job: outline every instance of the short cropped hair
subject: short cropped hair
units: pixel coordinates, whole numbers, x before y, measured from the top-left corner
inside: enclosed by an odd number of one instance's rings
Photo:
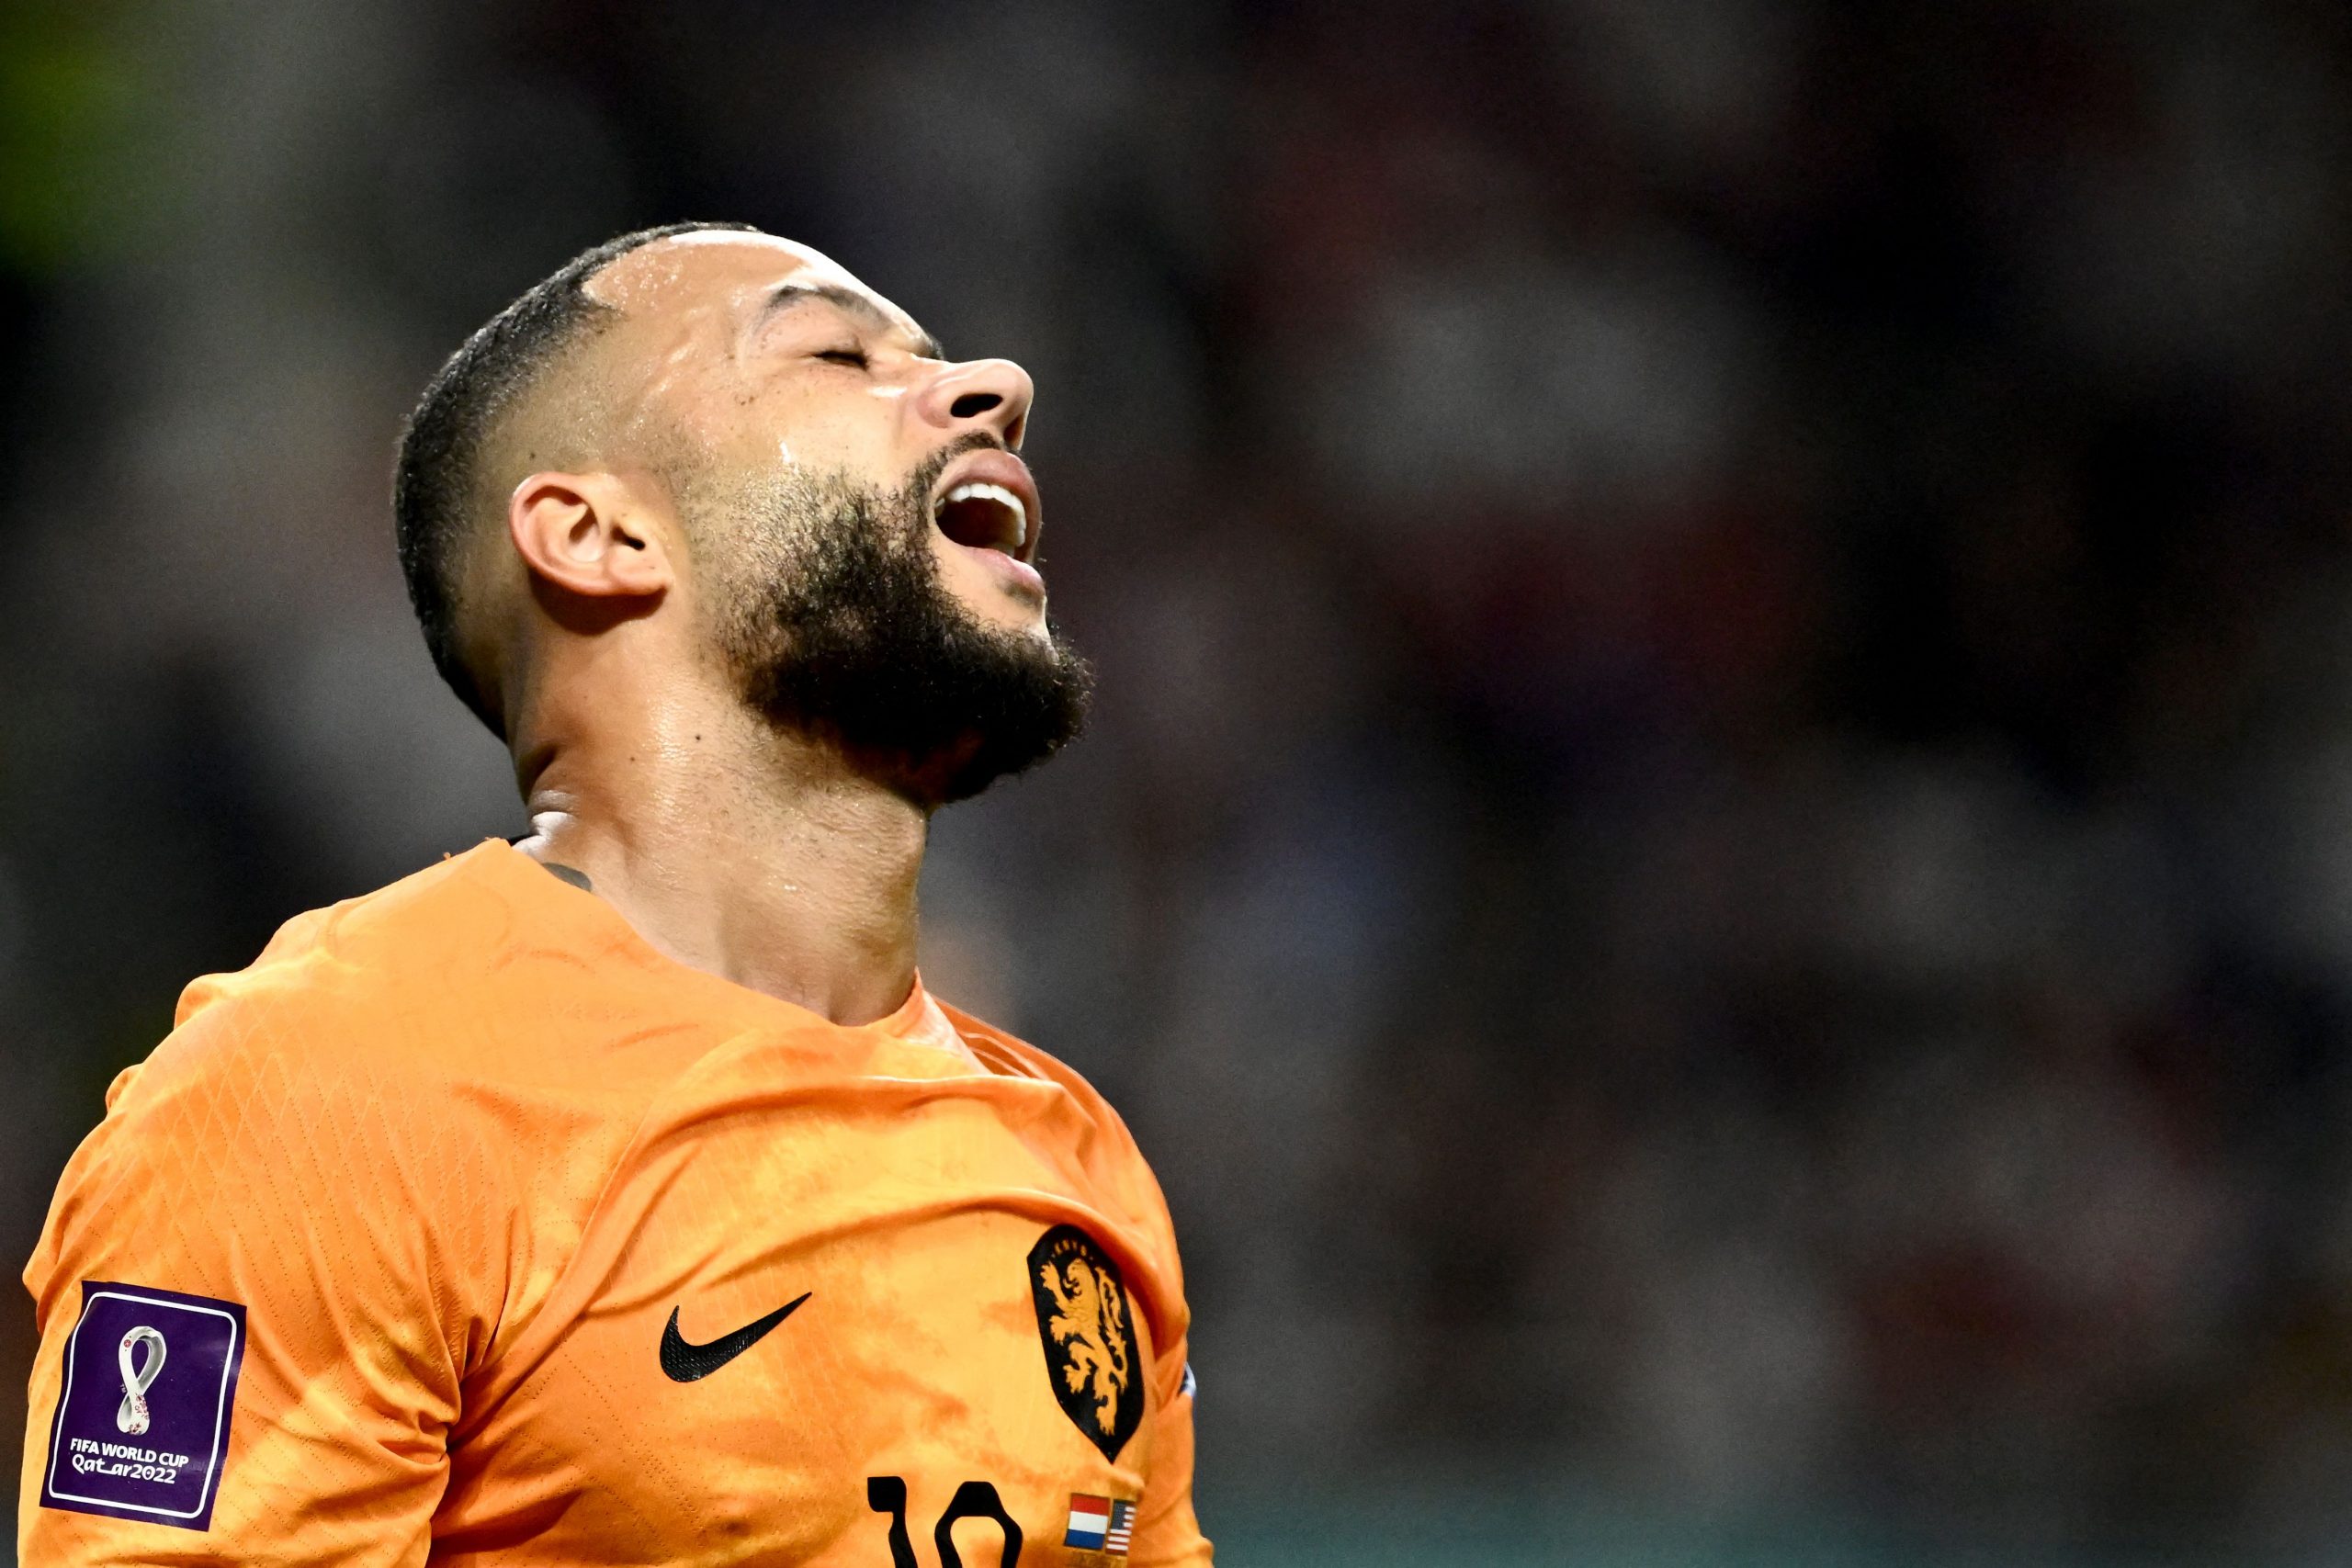
[[[503,739],[505,732],[495,706],[462,655],[457,581],[479,516],[489,439],[502,418],[565,350],[613,311],[584,292],[585,283],[607,264],[651,242],[682,233],[714,230],[755,231],[751,225],[730,222],[680,222],[636,231],[591,247],[536,285],[473,333],[431,379],[401,431],[394,476],[393,499],[396,546],[407,589],[435,666],[461,701]]]

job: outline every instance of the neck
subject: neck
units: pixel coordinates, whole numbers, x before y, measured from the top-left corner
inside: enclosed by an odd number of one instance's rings
[[[904,1003],[915,979],[920,871],[929,827],[926,809],[854,771],[831,749],[778,733],[733,701],[682,699],[641,710],[620,733],[541,720],[516,751],[534,835],[518,846],[545,863],[574,869],[653,946],[673,959],[853,1026],[888,1016]]]

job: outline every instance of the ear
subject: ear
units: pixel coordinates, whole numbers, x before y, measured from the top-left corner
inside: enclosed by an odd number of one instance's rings
[[[534,576],[575,594],[596,598],[631,598],[659,595],[674,585],[675,578],[665,540],[666,531],[623,480],[608,473],[537,472],[523,479],[510,499],[509,532],[516,550]]]

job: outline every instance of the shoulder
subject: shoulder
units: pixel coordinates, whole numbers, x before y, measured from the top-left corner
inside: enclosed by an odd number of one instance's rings
[[[1024,1077],[1055,1083],[1066,1089],[1090,1114],[1114,1127],[1124,1138],[1125,1128],[1110,1104],[1081,1074],[1042,1049],[962,1010],[943,1002],[940,1008],[977,1057],[993,1072],[1009,1077]]]
[[[648,1093],[677,1063],[663,1043],[604,1050],[589,1071],[582,1055],[627,1033],[617,1005],[582,992],[600,956],[561,919],[533,908],[537,888],[492,842],[378,891],[289,919],[246,969],[199,978],[184,991],[172,1033],[108,1090],[105,1118],[85,1137],[59,1180],[36,1271],[51,1280],[92,1275],[110,1247],[181,1259],[194,1280],[300,1267],[313,1249],[306,1226],[342,1239],[355,1257],[376,1245],[387,1267],[481,1280],[481,1300],[512,1291],[492,1277],[511,1258],[557,1258],[635,1125]]]
[[[1128,1280],[1151,1324],[1157,1346],[1181,1348],[1189,1331],[1191,1316],[1173,1222],[1158,1179],[1123,1118],[1081,1074],[1044,1051],[972,1016],[943,1004],[943,1009],[977,1057],[994,1073],[1054,1084],[1065,1092],[1089,1131],[1072,1152],[1084,1168],[1091,1196],[1117,1227],[1129,1259],[1142,1269]],[[1179,1354],[1167,1370],[1170,1379],[1182,1374],[1183,1361]],[[1172,1382],[1165,1396],[1174,1397]]]
[[[484,970],[485,940],[501,918],[494,900],[468,865],[481,851],[450,859],[375,892],[296,916],[282,926],[252,964],[239,971],[200,976],[184,988],[170,1033],[143,1062],[121,1074],[107,1095],[108,1123],[167,1121],[179,1127],[280,1134],[288,1120],[352,1112],[360,1101],[379,1107],[374,1119],[398,1121],[448,1032],[435,1025],[459,1013],[481,985],[468,971]]]
[[[317,1087],[356,1079],[374,1091],[418,1090],[491,1080],[579,1078],[578,1051],[604,1008],[594,992],[605,958],[534,879],[542,875],[493,840],[371,893],[297,916],[283,926],[252,964],[241,971],[200,976],[181,996],[172,1033],[123,1088],[146,1091],[180,1077],[245,1077],[274,1071]]]
[[[372,893],[293,918],[244,970],[199,977],[183,991],[171,1033],[111,1088],[89,1152],[142,1150],[161,1141],[203,1147],[222,1157],[251,1157],[298,1138],[331,1145],[364,1143],[423,1171],[447,1163],[460,1145],[495,1165],[525,1157],[517,1144],[584,1156],[623,1136],[648,1098],[681,1068],[693,1042],[638,1026],[642,999],[595,945],[596,931],[530,878],[542,874],[494,840]]]
[[[33,1278],[86,1277],[107,1247],[192,1248],[191,1278],[303,1265],[312,1227],[418,1279],[451,1277],[511,1317],[528,1311],[568,1255],[581,1223],[652,1099],[706,1043],[693,1030],[645,1026],[646,999],[601,946],[605,928],[554,894],[565,889],[493,841],[368,895],[295,917],[245,970],[201,977],[185,990],[172,1033],[109,1090],[105,1118],[85,1139],[61,1179]]]
[[[1065,1091],[1094,1130],[1108,1142],[1116,1156],[1147,1170],[1139,1149],[1121,1115],[1080,1073],[1045,1051],[962,1010],[943,1003],[941,1008],[977,1058],[994,1074],[1055,1084]]]
[[[481,874],[486,855],[498,845],[486,844],[366,895],[299,915],[283,924],[251,965],[237,972],[203,976],[186,987],[175,1012],[175,1027],[184,1028],[212,1009],[341,1010],[361,1018],[380,1018],[382,1010],[426,1001],[481,977],[515,937],[516,912],[492,879]]]
[[[1080,1073],[1045,1051],[962,1010],[942,1003],[942,1008],[973,1053],[992,1073],[1056,1084],[1069,1097],[1093,1134],[1078,1152],[1101,1191],[1118,1204],[1123,1217],[1146,1232],[1172,1266],[1175,1256],[1173,1229],[1162,1191],[1146,1157],[1121,1114]]]

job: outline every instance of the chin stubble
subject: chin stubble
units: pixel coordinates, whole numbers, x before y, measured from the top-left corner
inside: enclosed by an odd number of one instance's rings
[[[718,631],[746,702],[779,729],[834,742],[855,763],[937,805],[963,798],[1049,757],[1080,732],[1092,682],[1090,668],[1056,629],[1046,640],[985,625],[953,596],[930,548],[929,492],[951,449],[894,492],[860,486],[846,476],[786,475],[741,498],[715,533],[738,544],[732,610]]]

